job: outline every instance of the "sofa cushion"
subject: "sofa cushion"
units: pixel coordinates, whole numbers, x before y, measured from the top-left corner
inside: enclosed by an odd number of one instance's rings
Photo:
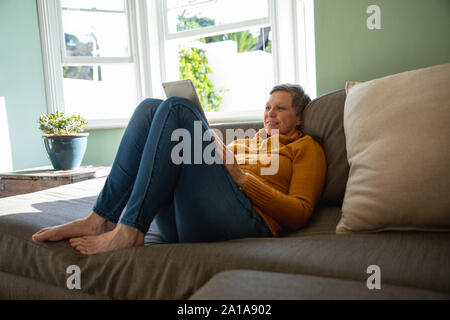
[[[101,297],[97,295],[96,296],[82,293],[80,290],[69,290],[65,287],[51,285],[46,282],[34,280],[29,278],[20,276],[10,273],[0,272],[0,300],[24,300],[22,299],[34,300],[107,300],[107,297]]]
[[[360,83],[362,82],[356,81],[347,81],[345,85],[345,91],[348,96],[349,91],[355,86]]]
[[[246,270],[231,270],[221,272],[215,275],[188,299],[193,300],[311,300],[332,300],[403,299],[450,299],[450,294],[446,294],[409,287],[404,287],[380,283],[380,289],[368,290],[366,281],[347,280],[323,277]]]
[[[59,224],[87,216],[105,179],[94,179],[33,193],[0,199],[0,271],[3,279],[29,279],[45,286],[56,295],[61,289],[66,290],[67,268],[72,265],[80,266],[81,273],[81,288],[78,293],[90,297],[122,299],[186,299],[218,272],[233,269],[246,269],[275,272],[310,275],[360,281],[367,280],[366,268],[376,263],[381,269],[382,284],[405,286],[446,293],[450,293],[450,233],[406,232],[388,232],[384,234],[352,235],[336,235],[335,230],[340,214],[340,207],[318,207],[308,224],[299,231],[280,238],[249,238],[229,241],[208,243],[154,244],[91,256],[83,256],[73,249],[67,241],[36,243],[31,240],[31,235],[42,227]],[[23,298],[36,298],[40,289],[33,291],[31,285],[24,291],[25,281],[21,281],[21,289],[1,282],[0,297],[19,296],[19,291]]]
[[[255,121],[251,122],[243,122],[223,123],[219,123],[211,124],[210,127],[220,134],[221,139],[227,144],[231,143],[233,140],[237,139],[252,138],[257,131],[264,127],[263,121]],[[227,139],[227,129],[230,135]]]
[[[349,169],[347,159],[345,144],[345,137],[343,127],[343,114],[345,101],[346,97],[345,90],[339,90],[319,97],[313,100],[305,109],[303,115],[303,133],[311,136],[320,143],[324,150],[327,162],[327,177],[321,199],[327,204],[341,205],[343,200]]]
[[[450,230],[450,198],[448,194],[450,152],[450,64],[446,64],[402,73],[358,84],[350,90],[345,104],[344,123],[348,158],[350,169],[342,211],[342,218],[337,228],[337,232],[374,232],[388,230],[420,230],[441,231]]]

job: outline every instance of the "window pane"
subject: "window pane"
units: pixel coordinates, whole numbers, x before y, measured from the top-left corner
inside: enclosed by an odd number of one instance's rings
[[[273,66],[273,60],[271,49],[270,27],[260,27],[211,37],[207,37],[188,42],[179,40],[169,41],[167,45],[167,66],[168,78],[175,79],[189,78],[193,80],[206,111],[218,111],[233,112],[241,110],[263,110],[268,94],[274,83]]]
[[[167,0],[168,16],[168,26],[170,34],[182,31],[196,29],[210,26],[219,25],[268,17],[268,2],[265,0],[213,0],[215,1],[207,0]]]
[[[113,57],[126,57],[130,56],[127,16],[125,12],[112,12],[84,11],[68,9],[62,9],[62,15],[63,29],[65,42],[66,56],[76,56]]]
[[[61,8],[84,9],[108,10],[117,11],[125,11],[125,5],[123,0],[61,0]]]
[[[65,110],[67,114],[79,114],[88,119],[96,119],[125,118],[130,117],[132,112],[136,106],[137,98],[134,64],[102,64],[104,65],[68,66],[63,66],[63,73],[64,76],[63,83]]]

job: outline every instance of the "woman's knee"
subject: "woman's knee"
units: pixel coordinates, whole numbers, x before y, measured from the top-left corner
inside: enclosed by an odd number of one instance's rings
[[[178,97],[174,96],[171,96],[164,101],[160,106],[161,110],[164,110],[168,112],[172,111],[176,114],[181,117],[180,119],[192,120],[201,121],[205,122],[205,127],[207,125],[201,114],[193,102],[185,98]]]
[[[175,106],[181,106],[186,107],[191,109],[195,109],[195,107],[193,103],[189,100],[185,98],[175,96],[171,96],[165,100],[163,105],[166,107],[171,108]]]
[[[163,101],[164,100],[151,98],[146,98],[137,106],[134,113],[136,114],[136,112],[140,116],[145,116],[145,115],[150,113],[154,113],[159,106],[160,106]]]

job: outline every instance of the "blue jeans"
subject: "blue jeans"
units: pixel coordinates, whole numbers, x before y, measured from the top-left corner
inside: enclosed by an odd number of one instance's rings
[[[230,177],[224,165],[220,163],[207,164],[204,160],[194,162],[194,153],[201,146],[202,150],[212,143],[212,137],[207,124],[193,104],[189,100],[171,96],[168,100],[145,99],[135,110],[125,131],[110,173],[100,194],[93,208],[93,212],[114,223],[120,223],[137,229],[144,234],[148,231],[151,222],[155,219],[162,236],[167,242],[192,242],[217,241],[248,237],[272,237],[272,234],[263,219],[253,210],[251,202]],[[202,140],[199,144],[191,143],[191,161],[179,164],[173,162],[171,157],[172,149],[181,141],[172,141],[172,132],[179,128],[186,129],[194,138],[194,121],[201,121],[202,135],[206,132],[207,141]],[[212,154],[216,155],[214,147]]]

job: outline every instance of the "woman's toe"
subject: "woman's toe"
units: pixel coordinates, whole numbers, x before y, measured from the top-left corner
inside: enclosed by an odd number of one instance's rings
[[[70,245],[73,247],[79,246],[82,242],[82,238],[71,238],[69,241]]]
[[[46,237],[48,233],[48,229],[44,230],[41,230],[38,232],[32,235],[32,239],[35,241],[40,242],[46,240]]]
[[[44,228],[35,233],[36,234],[40,234],[50,229],[48,228]]]

